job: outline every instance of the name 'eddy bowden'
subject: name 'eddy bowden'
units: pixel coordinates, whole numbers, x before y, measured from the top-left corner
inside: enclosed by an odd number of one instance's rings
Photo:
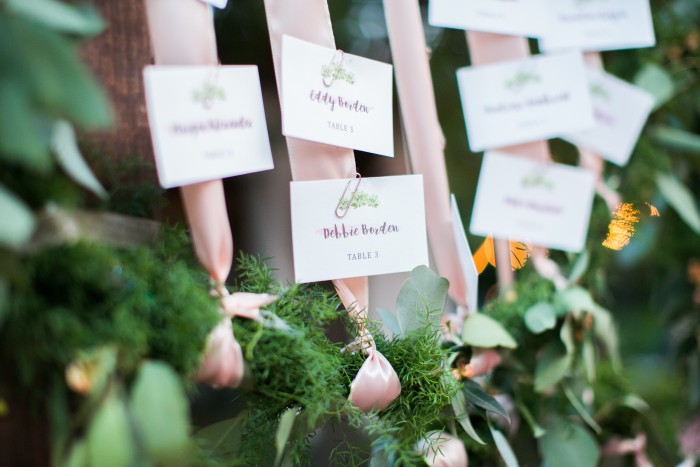
[[[331,111],[335,111],[336,107],[350,111],[353,111],[359,113],[369,114],[370,110],[368,105],[361,103],[358,98],[354,100],[334,95],[327,91],[311,89],[309,96],[309,99],[313,102],[327,105]]]

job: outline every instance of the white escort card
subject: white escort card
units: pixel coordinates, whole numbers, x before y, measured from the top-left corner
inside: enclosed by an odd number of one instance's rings
[[[203,66],[147,66],[144,70],[146,100],[159,180],[163,187],[168,188],[264,170],[273,169],[273,163],[263,105],[257,66],[223,66],[219,67]]]
[[[540,48],[543,52],[565,49],[576,49],[586,51],[599,51],[651,47],[655,45],[655,37],[649,0],[549,0],[546,33],[539,41]]]
[[[387,64],[323,47],[285,35],[282,42],[282,131],[284,135],[348,148],[361,150],[390,157],[394,156],[393,133],[393,97],[392,66]]]
[[[416,266],[428,264],[427,240],[422,175],[410,175],[356,179],[341,179],[301,182],[290,182],[295,279],[299,283],[410,271]]]
[[[492,235],[496,238],[521,238],[535,245],[573,252],[582,251],[585,242],[594,194],[595,177],[591,171],[561,164],[537,162],[524,157],[495,152],[487,152],[484,157],[478,183],[470,230],[474,234],[482,236]]]
[[[579,146],[596,152],[606,159],[620,166],[626,165],[632,153],[640,134],[651,111],[655,101],[653,96],[647,92],[607,73],[599,71],[589,70],[588,75],[593,103],[596,125],[593,129],[563,135],[562,138]]]
[[[225,9],[226,6],[228,2],[228,0],[202,0],[202,1],[220,9]]]
[[[483,0],[429,0],[429,23],[434,26],[480,31],[522,36],[539,37],[543,34],[546,23],[546,14],[547,0],[513,0],[505,1]]]
[[[528,59],[459,69],[457,73],[470,147],[473,152],[554,137],[562,134],[593,128],[594,122],[591,99],[586,78],[584,60],[578,51],[548,56],[536,56]]]
[[[455,237],[457,244],[457,251],[460,263],[466,284],[467,295],[466,299],[469,312],[474,313],[478,311],[478,273],[466,235],[464,227],[454,194],[451,194],[451,213],[452,221]]]

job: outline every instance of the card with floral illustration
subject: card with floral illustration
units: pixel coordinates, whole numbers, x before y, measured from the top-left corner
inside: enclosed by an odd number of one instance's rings
[[[474,313],[478,311],[478,276],[479,276],[469,244],[461,217],[454,194],[451,194],[451,213],[452,223],[457,244],[457,252],[466,284],[467,296],[467,307],[470,313]]]
[[[399,176],[295,182],[290,183],[294,264],[296,282],[300,283],[410,271],[416,266],[428,264],[428,255],[422,175]]]
[[[264,111],[257,66],[147,66],[144,70],[146,100],[159,180],[163,187],[168,188],[232,176],[272,169],[273,163]]]
[[[590,91],[592,96],[596,126],[591,129],[563,135],[562,138],[579,146],[596,152],[606,159],[620,166],[626,165],[632,153],[649,115],[653,108],[655,100],[651,94],[610,74],[601,71],[589,70],[588,74]]]
[[[289,36],[284,35],[282,43],[282,131],[284,135],[342,147],[356,149],[390,157],[394,156],[393,133],[393,98],[392,65],[327,48]]]
[[[573,49],[585,51],[599,51],[651,47],[655,45],[655,37],[649,0],[548,0],[546,34],[540,38],[539,46],[542,51],[551,51],[567,49]]]
[[[546,13],[547,0],[510,0],[506,1],[490,0],[429,0],[429,23],[434,26],[496,33],[521,36],[539,37],[544,33]]]
[[[459,69],[457,75],[470,147],[473,152],[555,137],[564,134],[591,128],[595,125],[582,54],[574,52],[532,57],[527,59]]]
[[[538,162],[525,157],[497,152],[487,152],[482,163],[471,221],[470,230],[474,235],[522,239],[534,245],[574,252],[582,251],[586,239],[594,193],[595,176],[591,171],[568,165]]]

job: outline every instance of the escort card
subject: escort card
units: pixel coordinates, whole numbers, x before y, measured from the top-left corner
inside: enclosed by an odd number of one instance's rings
[[[196,66],[181,67],[175,66],[147,66],[144,70],[146,100],[159,180],[163,187],[168,188],[264,170],[273,169],[273,164],[265,117],[257,66],[222,66],[218,67]]]
[[[497,238],[521,238],[535,245],[575,252],[581,251],[586,238],[594,192],[595,177],[591,171],[561,164],[537,162],[521,156],[515,156],[497,152],[487,152],[484,157],[478,183],[470,230],[474,234],[482,236],[492,235]]]
[[[649,0],[549,0],[546,33],[539,41],[541,51],[551,51],[571,48],[586,51],[598,51],[650,47],[656,45]]]
[[[467,307],[470,313],[474,313],[478,311],[478,273],[468,241],[466,236],[464,227],[454,194],[451,194],[451,213],[452,221],[457,247],[457,251],[466,284],[467,296]]]
[[[225,9],[226,6],[228,2],[228,0],[202,0],[202,1],[220,9]]]
[[[393,157],[394,151],[393,143],[392,66],[387,64],[323,47],[288,36],[283,36],[282,47],[282,123],[284,135]]]
[[[611,75],[600,71],[589,70],[588,75],[593,103],[596,125],[593,129],[572,133],[562,136],[566,140],[581,147],[594,151],[613,163],[622,166],[626,165],[632,153],[640,134],[653,107],[655,100],[652,95],[641,89]]]
[[[340,179],[291,183],[292,232],[295,276],[298,283],[409,271],[419,265],[428,265],[428,257],[422,176],[417,175],[356,179]]]
[[[489,32],[522,36],[540,37],[544,31],[545,25],[547,0],[513,0],[505,1],[483,0],[429,0],[429,23],[434,26]]]
[[[575,52],[546,56],[538,56],[522,60],[458,69],[457,75],[471,151],[477,152],[482,150],[545,139],[593,127],[594,120],[582,54]]]

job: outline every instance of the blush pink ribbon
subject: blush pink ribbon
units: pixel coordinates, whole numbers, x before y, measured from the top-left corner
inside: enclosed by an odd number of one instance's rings
[[[401,394],[401,384],[398,376],[388,360],[376,349],[376,345],[372,336],[367,330],[365,325],[367,318],[366,295],[362,303],[358,300],[344,281],[336,281],[335,286],[341,300],[357,326],[359,337],[346,348],[351,351],[360,350],[368,356],[350,385],[350,393],[348,398],[354,406],[366,413],[373,410],[378,411],[384,410]]]
[[[257,294],[240,292],[229,294],[222,288],[224,294],[221,300],[221,310],[224,317],[209,335],[204,358],[198,370],[196,377],[198,381],[217,387],[228,387],[235,388],[239,386],[243,378],[244,372],[244,359],[242,350],[234,335],[232,327],[232,318],[239,317],[254,320],[261,320],[260,308],[266,306],[278,299],[275,295],[264,294]]]
[[[221,307],[225,317],[210,333],[203,361],[196,376],[200,381],[217,386],[235,387],[239,385],[244,371],[244,362],[241,348],[233,335],[231,320],[233,316],[253,317],[260,306],[269,303],[269,296],[255,297],[239,294],[229,295],[223,286],[230,272],[233,255],[233,241],[226,206],[223,184],[220,179],[180,187],[181,195],[197,258],[208,272],[222,300]],[[145,0],[150,37],[156,65],[218,65],[216,42],[210,6],[198,0]]]
[[[417,451],[423,454],[428,465],[432,467],[468,467],[468,456],[464,444],[458,439],[444,432],[436,431],[427,433],[426,438],[419,440],[417,447]]]
[[[332,49],[336,49],[328,7],[326,0],[265,0],[265,7],[278,88],[281,91],[281,80],[282,38],[285,34]],[[355,178],[357,172],[353,150],[335,146],[288,137],[286,137],[293,180],[301,181],[346,178]],[[367,402],[372,407],[379,407],[399,396],[400,388],[398,378],[390,365],[384,365],[385,359],[370,355],[353,383],[352,395],[364,406]],[[349,302],[343,299],[343,303],[351,310],[357,309],[365,313],[368,301],[368,285],[367,277],[333,280],[336,289],[345,293],[347,297],[360,297],[359,301],[354,298]],[[374,348],[372,339],[366,331],[360,335],[360,343],[370,343],[370,348],[364,352],[381,355]],[[385,374],[387,383],[383,388],[370,387],[377,380],[377,374]],[[393,371],[395,378],[390,375]]]

